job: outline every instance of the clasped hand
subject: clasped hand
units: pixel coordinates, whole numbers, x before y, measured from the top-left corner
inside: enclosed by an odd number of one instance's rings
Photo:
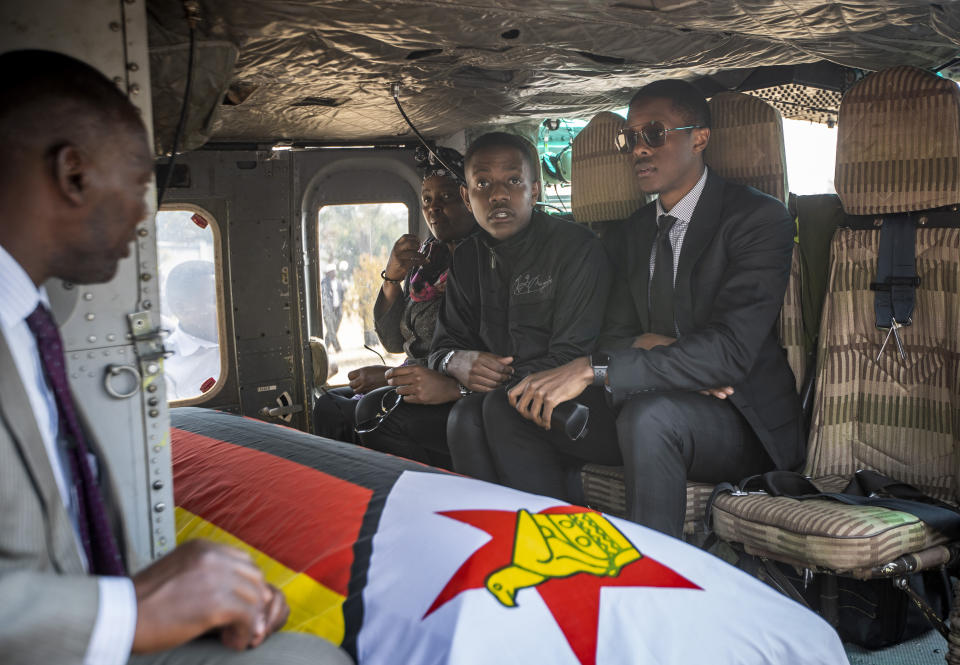
[[[524,378],[507,393],[509,402],[523,416],[546,430],[550,430],[550,421],[553,411],[558,404],[577,397],[593,382],[593,371],[588,357],[581,357],[559,367],[535,373]]]
[[[454,401],[460,397],[459,388],[455,379],[419,365],[405,365],[389,369],[385,372],[386,384],[397,387],[397,393],[403,396],[405,402],[416,404],[439,404]]]
[[[144,653],[176,647],[212,630],[218,630],[221,641],[229,648],[239,650],[257,647],[271,634],[283,626],[290,612],[282,592],[266,582],[261,571],[246,552],[236,548],[195,539],[179,546],[172,552],[132,577],[137,603],[137,620],[133,646],[134,653]]]
[[[469,351],[456,351],[448,362],[446,373],[453,377],[468,389],[474,392],[488,392],[498,387],[511,378],[514,373],[514,369],[511,365],[513,357],[501,357],[489,352],[471,350]]]

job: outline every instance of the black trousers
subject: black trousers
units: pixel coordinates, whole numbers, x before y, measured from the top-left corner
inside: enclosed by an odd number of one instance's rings
[[[430,405],[418,405],[401,402],[383,421],[374,431],[358,435],[363,446],[445,469],[451,469],[450,452],[447,445],[446,425],[452,404]],[[357,421],[365,420],[365,405],[361,404],[357,412]],[[369,397],[377,397],[376,393],[371,393]]]
[[[561,432],[544,430],[521,416],[508,402],[503,388],[486,393],[476,393],[461,401],[454,407],[448,422],[448,437],[454,470],[463,474],[530,492],[559,498],[575,503],[584,503],[578,470],[585,460],[606,464],[620,464],[621,458],[616,443],[617,436],[613,416],[602,390],[588,388],[577,400],[590,408],[587,437],[573,442]]]
[[[313,411],[313,433],[328,438],[359,444],[359,440],[354,430],[355,422],[355,413],[358,403],[358,399],[353,399],[354,392],[347,386],[325,390],[317,399]]]
[[[570,463],[586,461],[611,465],[624,464],[628,518],[675,537],[681,537],[685,513],[687,481],[713,482],[737,481],[746,476],[775,468],[750,426],[730,402],[695,393],[652,393],[628,398],[617,412],[609,407],[602,391],[590,387],[577,399],[591,408],[586,438],[572,443],[560,433],[545,431],[520,416],[507,401],[502,390],[485,395],[481,411],[487,467],[496,475],[495,481],[515,488],[574,501],[583,501],[570,489]],[[458,459],[482,459],[476,438],[469,443],[459,440],[454,445],[453,430],[449,432],[456,471]],[[450,427],[456,424],[451,416]]]

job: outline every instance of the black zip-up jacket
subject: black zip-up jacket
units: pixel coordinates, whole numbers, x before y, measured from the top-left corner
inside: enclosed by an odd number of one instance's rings
[[[456,249],[431,347],[429,367],[438,370],[443,357],[451,350],[480,350],[514,358],[515,378],[559,366],[593,351],[601,330],[611,279],[611,268],[600,240],[586,227],[534,211],[529,226],[510,238],[499,243],[482,229]]]

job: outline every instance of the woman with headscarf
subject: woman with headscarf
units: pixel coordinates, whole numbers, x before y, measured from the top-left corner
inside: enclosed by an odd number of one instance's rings
[[[432,236],[422,243],[415,235],[405,234],[397,240],[381,275],[383,283],[374,308],[375,329],[384,347],[391,352],[406,352],[407,358],[402,366],[395,368],[379,365],[363,367],[349,372],[349,388],[335,389],[322,396],[315,408],[315,431],[322,435],[353,441],[354,410],[358,429],[368,431],[359,435],[363,445],[438,466],[449,466],[445,432],[446,415],[452,402],[461,396],[456,380],[426,368],[426,361],[446,282],[447,271],[455,246],[476,229],[476,221],[461,199],[462,158],[456,151],[439,148],[440,162],[434,155],[418,148],[417,160],[423,179],[421,187],[421,208]],[[403,398],[387,418],[371,420],[380,409],[388,381]],[[357,397],[381,389],[367,398],[359,409]],[[390,393],[386,401],[396,398]]]

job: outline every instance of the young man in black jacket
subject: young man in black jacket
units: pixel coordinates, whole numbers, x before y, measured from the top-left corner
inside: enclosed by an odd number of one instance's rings
[[[534,209],[540,193],[538,160],[533,146],[519,136],[494,132],[477,138],[465,155],[466,184],[460,192],[482,229],[457,248],[449,275],[445,298],[437,324],[430,357],[430,367],[457,379],[466,398],[459,401],[448,419],[448,438],[455,471],[497,483],[503,474],[490,454],[483,421],[484,406],[494,401],[507,402],[503,385],[534,372],[554,368],[592,351],[600,331],[610,283],[610,266],[601,242],[585,227],[551,217]],[[515,412],[509,419],[517,428],[531,426]]]
[[[629,518],[679,538],[683,531],[686,480],[709,482],[732,481],[768,470],[797,468],[803,459],[798,400],[793,376],[777,340],[775,325],[787,283],[795,226],[782,203],[756,190],[725,181],[705,167],[702,156],[710,135],[710,109],[696,88],[682,81],[669,80],[652,83],[636,93],[619,139],[620,149],[632,153],[641,188],[660,197],[608,232],[606,238],[616,272],[601,349],[610,353],[578,358],[559,368],[527,377],[509,392],[514,410],[546,429],[553,406],[575,397],[592,384],[604,387],[618,407],[617,414],[599,409],[591,413],[590,426],[615,419],[625,473]],[[525,449],[524,463],[534,458],[539,467],[557,466],[556,453],[543,436],[519,441],[489,435],[505,468],[517,469],[512,450]],[[590,436],[582,448],[588,458],[595,442]]]

